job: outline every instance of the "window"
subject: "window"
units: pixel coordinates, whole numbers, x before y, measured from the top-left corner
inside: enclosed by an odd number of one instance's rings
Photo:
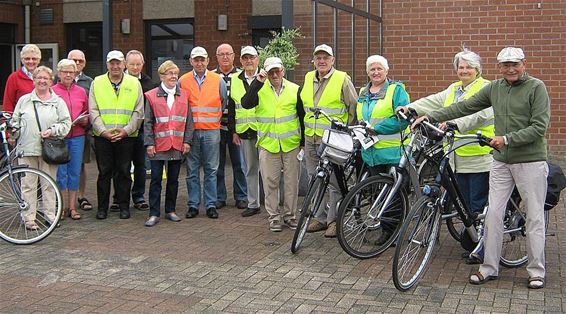
[[[155,21],[150,21],[146,23],[146,48],[146,68],[154,81],[158,81],[158,74],[157,69],[165,60],[171,60],[175,62],[179,68],[181,74],[188,72],[191,68],[187,60],[194,45],[194,34],[193,19],[188,20],[166,21],[161,20]]]

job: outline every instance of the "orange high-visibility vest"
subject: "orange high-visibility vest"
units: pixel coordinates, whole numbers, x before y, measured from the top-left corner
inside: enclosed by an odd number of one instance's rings
[[[183,140],[186,127],[188,111],[188,95],[185,90],[181,90],[180,96],[176,96],[171,111],[167,104],[167,93],[161,94],[159,86],[145,93],[145,95],[152,109],[155,119],[153,130],[155,138],[155,148],[157,152],[164,152],[173,149],[183,152]]]
[[[191,106],[193,120],[195,129],[209,130],[220,129],[220,121],[222,114],[222,105],[220,91],[220,81],[222,78],[217,74],[211,71],[207,71],[206,77],[202,85],[199,87],[194,76],[193,71],[185,74],[180,78],[180,87],[188,92],[189,107]]]

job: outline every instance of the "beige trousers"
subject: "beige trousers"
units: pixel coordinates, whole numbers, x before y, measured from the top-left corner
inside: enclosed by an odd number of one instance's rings
[[[51,186],[45,183],[40,182],[38,176],[31,176],[27,175],[22,180],[22,191],[25,199],[30,205],[28,209],[24,213],[24,217],[26,221],[35,221],[37,210],[43,213],[48,220],[54,221],[56,212],[55,209],[55,192]],[[46,164],[41,157],[35,156],[28,157],[22,157],[18,163],[29,165],[30,168],[35,168],[43,171],[53,178],[55,181],[57,170],[57,165]],[[41,188],[41,198],[39,198],[39,188]]]
[[[285,220],[294,219],[297,206],[299,171],[299,162],[297,158],[299,147],[287,153],[281,152],[274,154],[260,147],[259,156],[259,162],[265,196],[265,208],[269,215],[269,221],[277,221],[281,223]],[[282,213],[279,209],[279,182],[283,170],[284,188],[284,200]]]
[[[513,190],[516,185],[526,208],[527,219],[526,224],[526,242],[528,259],[527,270],[529,277],[545,277],[545,239],[544,202],[546,197],[548,168],[546,161],[513,164],[509,164],[494,160],[490,173],[489,206],[485,220],[485,243],[484,262],[479,269],[483,276],[497,276],[499,269],[499,260],[502,252],[503,230],[503,221],[506,205]]]

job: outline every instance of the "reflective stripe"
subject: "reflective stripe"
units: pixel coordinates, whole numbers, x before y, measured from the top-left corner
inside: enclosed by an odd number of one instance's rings
[[[191,106],[192,112],[222,112],[221,107],[211,107],[195,106]]]
[[[346,113],[347,111],[345,107],[341,108],[329,108],[321,106],[318,106],[318,108],[320,108],[326,113],[330,115],[332,114],[336,114],[338,115]]]
[[[161,123],[165,123],[170,121],[185,122],[186,122],[186,117],[173,115],[174,116],[168,117],[156,117],[156,122]]]
[[[280,123],[289,122],[294,120],[298,118],[297,115],[289,115],[291,116],[287,116],[278,118],[270,118],[260,117],[256,117],[257,120],[255,121],[262,123]]]
[[[237,118],[236,121],[237,124],[243,124],[247,123],[256,122],[257,120],[257,118],[253,117],[247,117],[243,118]]]
[[[205,117],[197,117],[193,116],[193,121],[196,122],[216,122],[220,121],[220,117],[213,117],[209,118]]]
[[[371,126],[374,126],[382,123],[386,119],[375,118],[371,117],[369,123],[370,121]]]
[[[173,130],[167,130],[169,131],[156,132],[155,135],[156,138],[161,138],[165,137],[172,136],[184,137],[184,133],[182,132],[177,131]]]
[[[494,119],[490,119],[486,121],[480,126],[482,127],[486,127],[493,126],[494,124]]]
[[[258,131],[258,136],[262,137],[265,136],[275,139],[285,139],[291,137],[295,135],[300,135],[300,131],[298,130],[293,130],[288,132],[279,134],[277,133],[269,132],[263,133],[262,131]]]
[[[132,110],[122,109],[100,109],[99,111],[101,115],[104,114],[120,114],[131,115],[133,111]]]
[[[123,128],[128,124],[114,123],[110,124],[116,128]]]
[[[314,129],[316,126],[316,129],[326,130],[331,128],[331,126],[330,124],[322,123],[316,123],[306,122],[305,120],[305,127],[310,127],[308,128]]]
[[[399,133],[397,133],[395,134],[386,135],[380,134],[377,135],[379,140],[382,141],[390,141],[395,140],[400,141],[401,137]]]

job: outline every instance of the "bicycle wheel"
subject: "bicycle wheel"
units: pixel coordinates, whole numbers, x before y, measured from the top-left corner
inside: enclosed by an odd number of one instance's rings
[[[401,291],[405,291],[413,287],[425,272],[427,266],[431,258],[437,239],[441,218],[440,212],[437,207],[436,200],[427,196],[421,196],[417,201],[408,215],[402,226],[397,243],[392,265],[392,275],[394,284],[397,289]]]
[[[309,187],[307,194],[304,199],[299,219],[297,223],[297,227],[295,230],[291,246],[291,253],[297,253],[306,233],[309,224],[312,217],[314,217],[320,206],[325,193],[326,187],[324,180],[320,177],[316,177]]]
[[[519,194],[511,196],[506,209],[504,220],[504,227],[502,248],[500,260],[500,264],[510,268],[524,266],[528,261],[526,238],[526,227],[527,217],[525,205],[522,201]],[[544,230],[546,235],[548,225],[548,221],[549,217],[548,210],[544,212],[545,225]]]
[[[1,175],[0,180],[0,237],[8,242],[16,244],[30,244],[38,242],[42,240],[50,234],[57,225],[59,221],[62,209],[62,199],[61,194],[54,180],[47,174],[39,170],[31,168],[18,168],[13,170],[13,174],[11,177],[7,172]]]
[[[362,259],[374,257],[386,250],[395,241],[407,211],[408,201],[405,190],[401,189],[395,194],[390,204],[384,211],[380,219],[376,217],[382,207],[387,195],[391,192],[394,182],[391,177],[373,176],[361,182],[348,192],[340,205],[337,215],[337,238],[344,251],[351,256]]]
[[[453,201],[449,199],[446,205],[443,209],[442,214],[447,215],[454,216],[445,219],[445,222],[450,235],[452,236],[452,238],[461,243],[462,238],[461,233],[464,227],[463,223],[454,207]]]

